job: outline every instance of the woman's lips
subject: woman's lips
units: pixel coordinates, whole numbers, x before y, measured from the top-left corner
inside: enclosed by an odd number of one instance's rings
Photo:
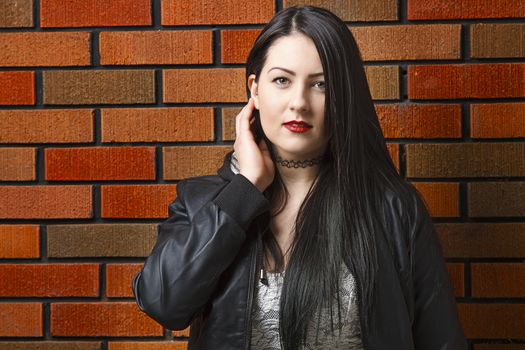
[[[285,127],[292,132],[297,133],[302,133],[306,132],[312,128],[304,124],[285,124],[284,127]]]

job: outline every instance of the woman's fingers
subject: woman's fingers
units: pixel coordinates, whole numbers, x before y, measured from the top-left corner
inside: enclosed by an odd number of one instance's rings
[[[237,135],[242,135],[246,133],[250,134],[251,133],[250,128],[250,120],[249,120],[252,114],[253,106],[253,100],[254,99],[250,98],[247,104],[243,108],[236,118],[236,129]]]

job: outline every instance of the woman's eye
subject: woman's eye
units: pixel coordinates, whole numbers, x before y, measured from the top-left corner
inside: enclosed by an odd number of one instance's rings
[[[287,80],[287,78],[283,77],[278,77],[273,80],[274,82],[279,81],[282,79],[283,80]],[[278,83],[278,85],[283,85],[280,83]]]
[[[325,83],[323,81],[319,81],[315,83],[317,84],[321,84],[321,88],[324,89],[325,87]]]

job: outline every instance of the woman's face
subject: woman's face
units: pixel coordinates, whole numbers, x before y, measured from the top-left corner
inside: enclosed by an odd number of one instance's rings
[[[327,143],[324,128],[325,87],[322,65],[314,43],[311,39],[301,34],[293,34],[276,40],[269,49],[267,58],[257,83],[254,74],[249,76],[248,83],[254,102],[255,108],[259,110],[263,131],[273,145],[275,152],[284,159],[300,160],[309,159],[323,154]],[[298,132],[286,127],[284,124],[293,120],[306,122],[311,126],[304,132]]]

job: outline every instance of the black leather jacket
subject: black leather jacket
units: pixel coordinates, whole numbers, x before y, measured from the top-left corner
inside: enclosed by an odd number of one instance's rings
[[[238,350],[250,349],[251,311],[254,298],[254,285],[259,277],[259,256],[261,245],[258,235],[260,226],[255,219],[269,209],[269,201],[246,177],[233,171],[228,158],[215,176],[202,176],[185,179],[177,184],[177,197],[169,206],[169,218],[159,225],[157,241],[150,255],[131,284],[138,308],[167,329],[181,330],[191,325],[190,332],[189,349]],[[372,330],[362,335],[364,350],[388,349],[467,350],[467,343],[458,320],[457,311],[444,259],[432,222],[425,207],[419,204],[411,215],[415,221],[408,231],[394,219],[403,209],[393,196],[389,196],[387,205],[391,213],[389,225],[394,245],[393,253],[382,234],[377,237],[379,265],[375,304],[371,318]]]

